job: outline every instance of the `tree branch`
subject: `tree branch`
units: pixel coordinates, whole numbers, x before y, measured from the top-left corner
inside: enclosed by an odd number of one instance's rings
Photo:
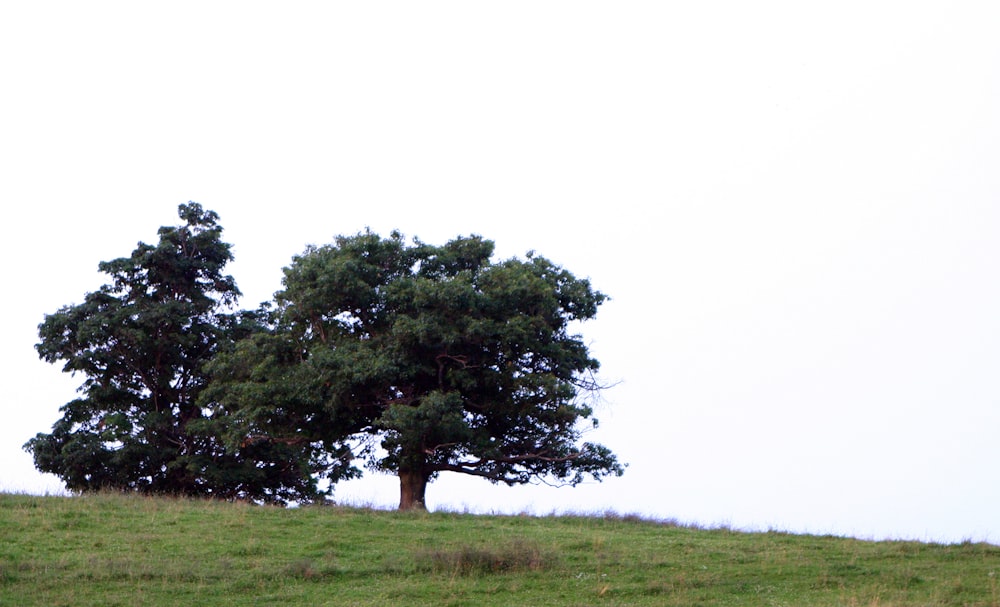
[[[458,442],[453,442],[451,443],[447,443],[436,445],[432,447],[424,447],[423,452],[427,455],[433,455],[439,450],[444,449],[455,446],[459,444]]]
[[[535,454],[522,454],[514,456],[491,458],[482,458],[475,461],[435,464],[430,467],[436,471],[451,471],[486,478],[492,480],[511,484],[517,481],[506,474],[499,472],[491,472],[480,469],[487,463],[518,464],[533,461],[539,461],[551,463],[558,463],[572,461],[579,458],[580,452],[561,457],[553,457],[545,456],[543,452]]]
[[[304,437],[278,438],[263,435],[248,435],[240,444],[241,447],[245,447],[250,446],[264,442],[269,443],[277,443],[291,446],[295,446],[310,443],[311,439]]]

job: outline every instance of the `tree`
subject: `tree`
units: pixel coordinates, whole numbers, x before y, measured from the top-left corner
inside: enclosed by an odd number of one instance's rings
[[[540,255],[491,263],[494,244],[477,236],[458,238],[438,248],[416,240],[409,246],[398,231],[386,238],[367,232],[337,239],[333,245],[309,248],[284,270],[283,290],[276,294],[277,313],[272,331],[246,339],[210,365],[214,384],[207,394],[239,419],[243,439],[271,443],[324,443],[331,461],[344,465],[352,458],[360,458],[373,468],[399,475],[401,509],[423,508],[427,484],[442,472],[457,472],[511,485],[545,479],[575,485],[588,476],[598,479],[623,473],[623,467],[606,447],[589,443],[580,444],[581,422],[593,416],[583,397],[600,389],[593,376],[599,366],[580,337],[569,332],[575,322],[593,318],[606,296]]]
[[[201,407],[198,397],[206,385],[205,365],[212,357],[249,335],[264,330],[263,312],[231,313],[240,293],[233,278],[222,272],[232,257],[230,245],[222,241],[218,215],[193,202],[178,207],[182,226],[160,228],[158,245],[140,243],[130,256],[99,264],[99,270],[111,276],[111,282],[86,295],[82,304],[65,306],[39,324],[38,354],[47,362],[65,361],[63,371],[84,375],[79,397],[61,407],[62,415],[49,434],[40,433],[25,444],[39,470],[58,475],[74,492],[107,489],[248,499],[280,503],[292,499],[310,499],[317,494],[307,454],[281,443],[254,443],[228,448],[223,439],[228,421],[224,411]]]

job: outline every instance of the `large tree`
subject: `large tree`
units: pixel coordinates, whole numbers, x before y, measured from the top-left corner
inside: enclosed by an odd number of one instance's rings
[[[441,472],[462,473],[509,485],[544,479],[575,485],[588,476],[596,479],[624,472],[614,455],[604,446],[580,442],[583,422],[593,415],[586,398],[600,388],[593,377],[599,366],[578,334],[571,333],[576,322],[593,318],[605,296],[566,270],[538,255],[492,263],[494,244],[477,236],[458,238],[442,246],[406,242],[399,232],[387,238],[368,232],[336,239],[333,245],[309,248],[284,271],[283,290],[276,294],[277,312],[272,331],[250,337],[212,363],[213,386],[205,395],[233,414],[242,429],[230,440],[266,444],[324,444],[329,461],[339,471],[352,457],[400,477],[400,509],[423,508],[427,484]]]
[[[260,314],[232,312],[240,294],[233,278],[223,272],[232,257],[230,244],[223,242],[217,214],[191,202],[178,207],[184,225],[160,228],[156,246],[140,242],[131,256],[100,263],[98,269],[112,278],[110,283],[85,296],[82,304],[65,306],[39,324],[40,341],[36,346],[41,358],[49,363],[64,361],[64,371],[84,376],[79,398],[64,405],[51,433],[40,433],[26,444],[39,470],[59,476],[71,491],[110,489],[247,499],[271,502],[310,499],[316,495],[312,463],[301,449],[275,442],[226,446],[222,439],[229,421],[223,410],[202,407],[198,397],[206,385],[205,363],[240,339],[263,330]]]

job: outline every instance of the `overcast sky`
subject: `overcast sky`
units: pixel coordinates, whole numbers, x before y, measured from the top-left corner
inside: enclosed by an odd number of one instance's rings
[[[507,488],[445,475],[428,489],[429,507],[509,512],[618,510],[708,525],[939,541],[1000,540],[1000,212],[1000,10],[991,2],[749,2],[459,2],[86,2],[9,2],[0,6],[0,194],[4,211],[1,371],[0,490],[57,493],[58,480],[38,474],[20,446],[37,432],[48,432],[81,381],[36,358],[37,326],[44,316],[104,285],[97,263],[130,254],[138,241],[155,242],[158,226],[178,224],[177,205],[192,200],[219,213],[237,258],[230,268],[251,308],[280,289],[281,268],[306,247],[369,227],[385,235],[393,228],[435,244],[471,232],[496,240],[499,259],[537,250],[612,296],[594,321],[580,327],[609,381],[593,435],[631,464],[624,477],[575,488]],[[389,505],[398,501],[395,478],[370,476],[337,488],[336,499]]]

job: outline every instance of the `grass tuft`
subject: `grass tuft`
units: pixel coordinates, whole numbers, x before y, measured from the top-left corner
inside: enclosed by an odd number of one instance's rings
[[[519,538],[499,547],[491,547],[464,545],[452,548],[434,549],[425,549],[417,552],[415,559],[418,570],[462,575],[485,574],[500,574],[517,572],[540,571],[552,567],[555,563],[555,558],[541,550],[536,544]]]

